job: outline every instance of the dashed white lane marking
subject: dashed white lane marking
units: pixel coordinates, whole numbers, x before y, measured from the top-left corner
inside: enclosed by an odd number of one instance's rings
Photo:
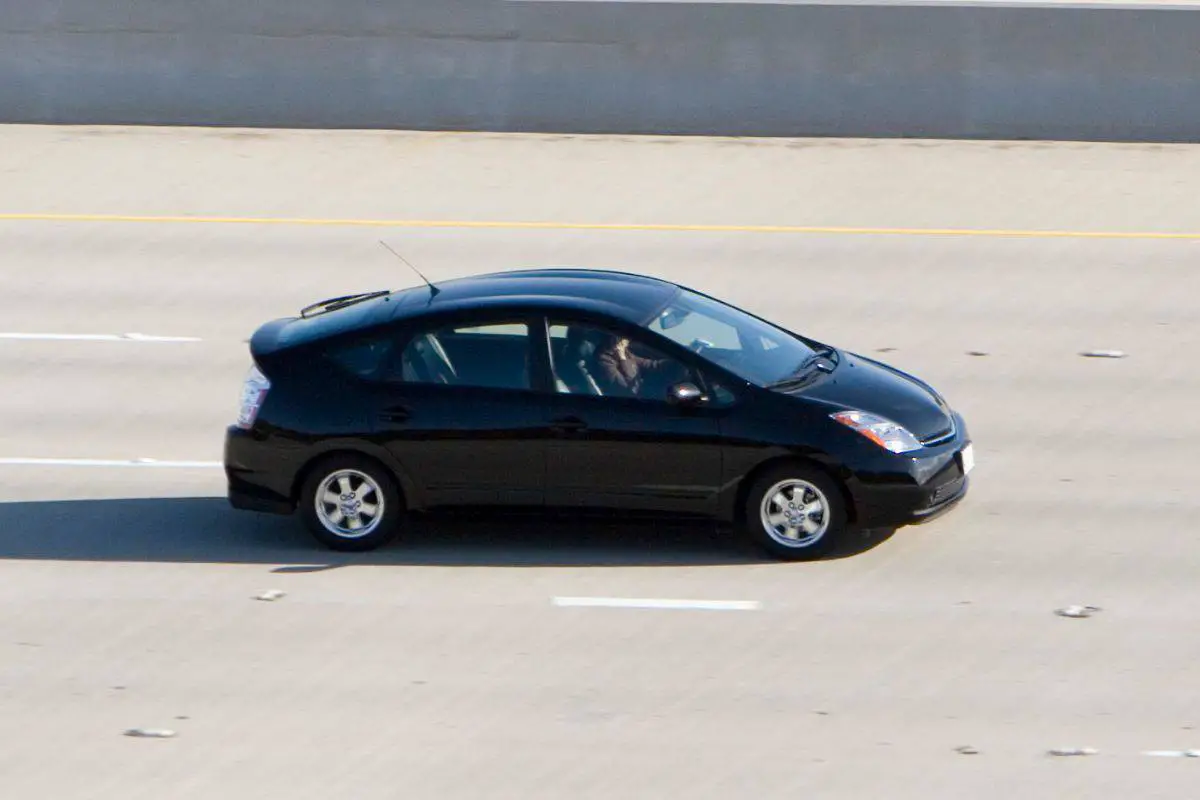
[[[224,463],[217,461],[163,461],[152,459],[133,459],[119,460],[97,459],[41,458],[10,458],[0,458],[0,466],[61,467],[135,467],[158,468],[190,468],[209,469],[222,468]]]
[[[0,332],[0,340],[41,341],[92,341],[117,342],[172,343],[189,343],[203,341],[198,337],[190,337],[155,335],[136,333],[110,334],[86,334],[27,332]]]
[[[1143,755],[1155,757],[1195,758],[1200,758],[1200,749],[1195,749],[1191,750],[1166,750],[1144,751]]]
[[[594,607],[688,610],[732,610],[743,611],[758,610],[762,605],[756,601],[704,600],[646,598],[587,597],[555,597],[551,600],[556,607]]]

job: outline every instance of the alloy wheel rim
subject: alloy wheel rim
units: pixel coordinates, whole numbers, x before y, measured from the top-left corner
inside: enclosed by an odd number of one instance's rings
[[[773,541],[790,548],[802,548],[811,546],[823,538],[829,528],[830,506],[824,493],[812,483],[799,479],[788,479],[776,483],[765,493],[760,506],[760,517],[764,530]]]
[[[359,539],[372,533],[382,522],[385,509],[385,501],[382,490],[377,481],[360,470],[338,470],[325,478],[316,491],[315,506],[318,518],[325,529],[338,537],[348,539]]]

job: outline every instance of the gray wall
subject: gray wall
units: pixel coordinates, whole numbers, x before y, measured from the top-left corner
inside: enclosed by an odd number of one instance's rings
[[[154,124],[760,135],[906,136],[1200,141],[1200,10],[1176,10],[571,2],[539,3],[467,0],[0,0],[0,122]]]

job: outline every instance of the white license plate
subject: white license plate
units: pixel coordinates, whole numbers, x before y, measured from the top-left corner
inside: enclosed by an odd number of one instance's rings
[[[960,452],[961,465],[964,475],[969,474],[975,465],[973,449],[973,445],[969,444]]]

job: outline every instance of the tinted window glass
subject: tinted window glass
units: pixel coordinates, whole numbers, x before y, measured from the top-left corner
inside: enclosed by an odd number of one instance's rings
[[[696,380],[685,365],[639,342],[634,342],[600,328],[580,323],[552,323],[549,329],[557,392],[564,393],[645,399],[666,402],[669,387],[681,381]]]
[[[331,346],[324,351],[325,356],[343,371],[360,378],[371,379],[376,377],[379,369],[387,357],[392,347],[392,340],[384,335]]]
[[[401,357],[402,376],[406,382],[521,390],[530,388],[529,329],[525,323],[508,322],[480,326],[476,325],[453,326],[418,332],[406,345]]]

